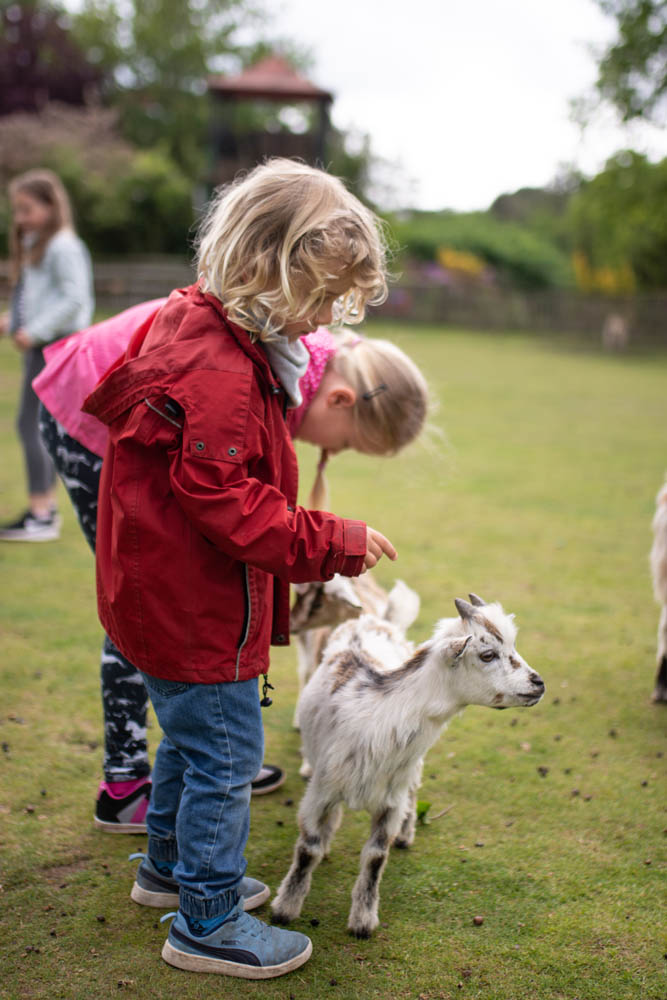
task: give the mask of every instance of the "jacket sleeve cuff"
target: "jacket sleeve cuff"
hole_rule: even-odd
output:
[[[325,578],[330,580],[336,573],[346,576],[353,577],[358,576],[362,572],[367,546],[367,527],[365,522],[343,519],[342,546],[326,560],[324,568]]]

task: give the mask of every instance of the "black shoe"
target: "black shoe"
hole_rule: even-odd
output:
[[[251,783],[252,795],[258,795],[270,793],[280,787],[284,782],[286,776],[282,769],[276,766],[264,763],[255,779]]]
[[[26,511],[18,520],[0,527],[0,540],[11,541],[22,541],[39,542],[57,540],[60,536],[60,517],[56,511],[51,511],[48,515],[39,517],[35,515],[30,511]]]

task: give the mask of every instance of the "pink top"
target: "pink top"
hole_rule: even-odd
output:
[[[145,322],[152,319],[167,299],[155,299],[132,307],[117,315],[49,345],[43,350],[47,365],[33,381],[33,388],[45,407],[64,428],[68,434],[95,454],[101,456],[105,453],[108,437],[108,428],[94,417],[80,411],[83,402],[109,368],[125,351],[134,333]],[[288,428],[291,434],[295,434],[319,386],[328,362],[337,350],[336,341],[326,328],[320,327],[316,331],[301,338],[310,355],[309,367],[299,384],[304,402],[297,408],[287,411]]]
[[[157,299],[134,306],[115,316],[46,346],[43,351],[47,364],[31,385],[46,408],[71,436],[97,455],[103,456],[106,449],[109,429],[93,416],[80,412],[83,402],[109,368],[126,349],[133,334],[147,320],[152,319],[167,299]]]
[[[300,338],[302,343],[306,346],[310,356],[308,367],[299,384],[302,397],[302,403],[298,408],[287,411],[287,423],[291,436],[295,435],[319,387],[327,365],[329,361],[336,353],[338,345],[335,339],[326,327],[319,327],[316,331]]]

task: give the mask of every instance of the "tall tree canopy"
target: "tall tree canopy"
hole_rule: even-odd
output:
[[[22,3],[10,3],[0,2],[0,116],[24,111],[37,112],[52,100],[71,105],[82,105],[99,83],[101,75],[100,70],[90,63],[72,38],[69,19],[61,6],[40,4],[35,0],[26,0]]]
[[[239,31],[257,25],[260,16],[245,0],[89,0],[84,0],[80,11],[73,15],[73,30],[89,61],[106,72],[108,99],[119,109],[125,136],[139,147],[162,146],[177,163],[192,176],[201,171],[208,113],[206,82],[209,73],[225,67],[225,59],[236,58],[236,65],[254,49],[239,42]]]
[[[600,57],[596,87],[599,95],[613,104],[625,122],[642,118],[662,125],[667,117],[667,0],[597,0],[601,9],[616,20],[617,37]]]
[[[638,287],[646,289],[664,289],[667,272],[667,158],[657,163],[650,163],[645,156],[633,151],[621,151],[611,158],[600,173],[582,184],[571,200],[568,212],[574,246],[593,269],[606,268],[618,271],[629,268]]]

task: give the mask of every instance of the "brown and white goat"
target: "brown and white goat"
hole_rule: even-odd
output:
[[[662,607],[658,630],[657,645],[657,671],[652,699],[656,702],[667,702],[667,483],[665,483],[657,495],[655,515],[652,524],[654,538],[650,558],[655,598]]]
[[[310,887],[312,871],[322,859],[340,822],[344,802],[353,810],[365,809],[371,814],[371,834],[361,853],[360,873],[353,889],[348,928],[356,937],[368,937],[378,924],[379,884],[391,845],[406,847],[414,841],[416,794],[421,778],[423,757],[452,717],[470,703],[498,708],[535,705],[544,694],[544,683],[515,650],[516,627],[498,603],[487,604],[470,594],[472,603],[455,601],[460,617],[439,621],[431,639],[415,650],[400,628],[368,614],[337,627],[326,648],[321,664],[305,688],[299,705],[304,752],[314,771],[299,809],[299,833],[291,865],[272,904],[274,921],[286,923],[298,916]]]
[[[397,580],[390,593],[381,587],[369,572],[355,578],[336,575],[329,581],[292,585],[297,596],[290,613],[290,633],[296,637],[299,696],[320,662],[324,648],[335,626],[366,613],[391,622],[406,631],[415,620],[419,612],[420,603],[418,595],[401,580]],[[293,722],[294,728],[299,729],[297,700]]]

